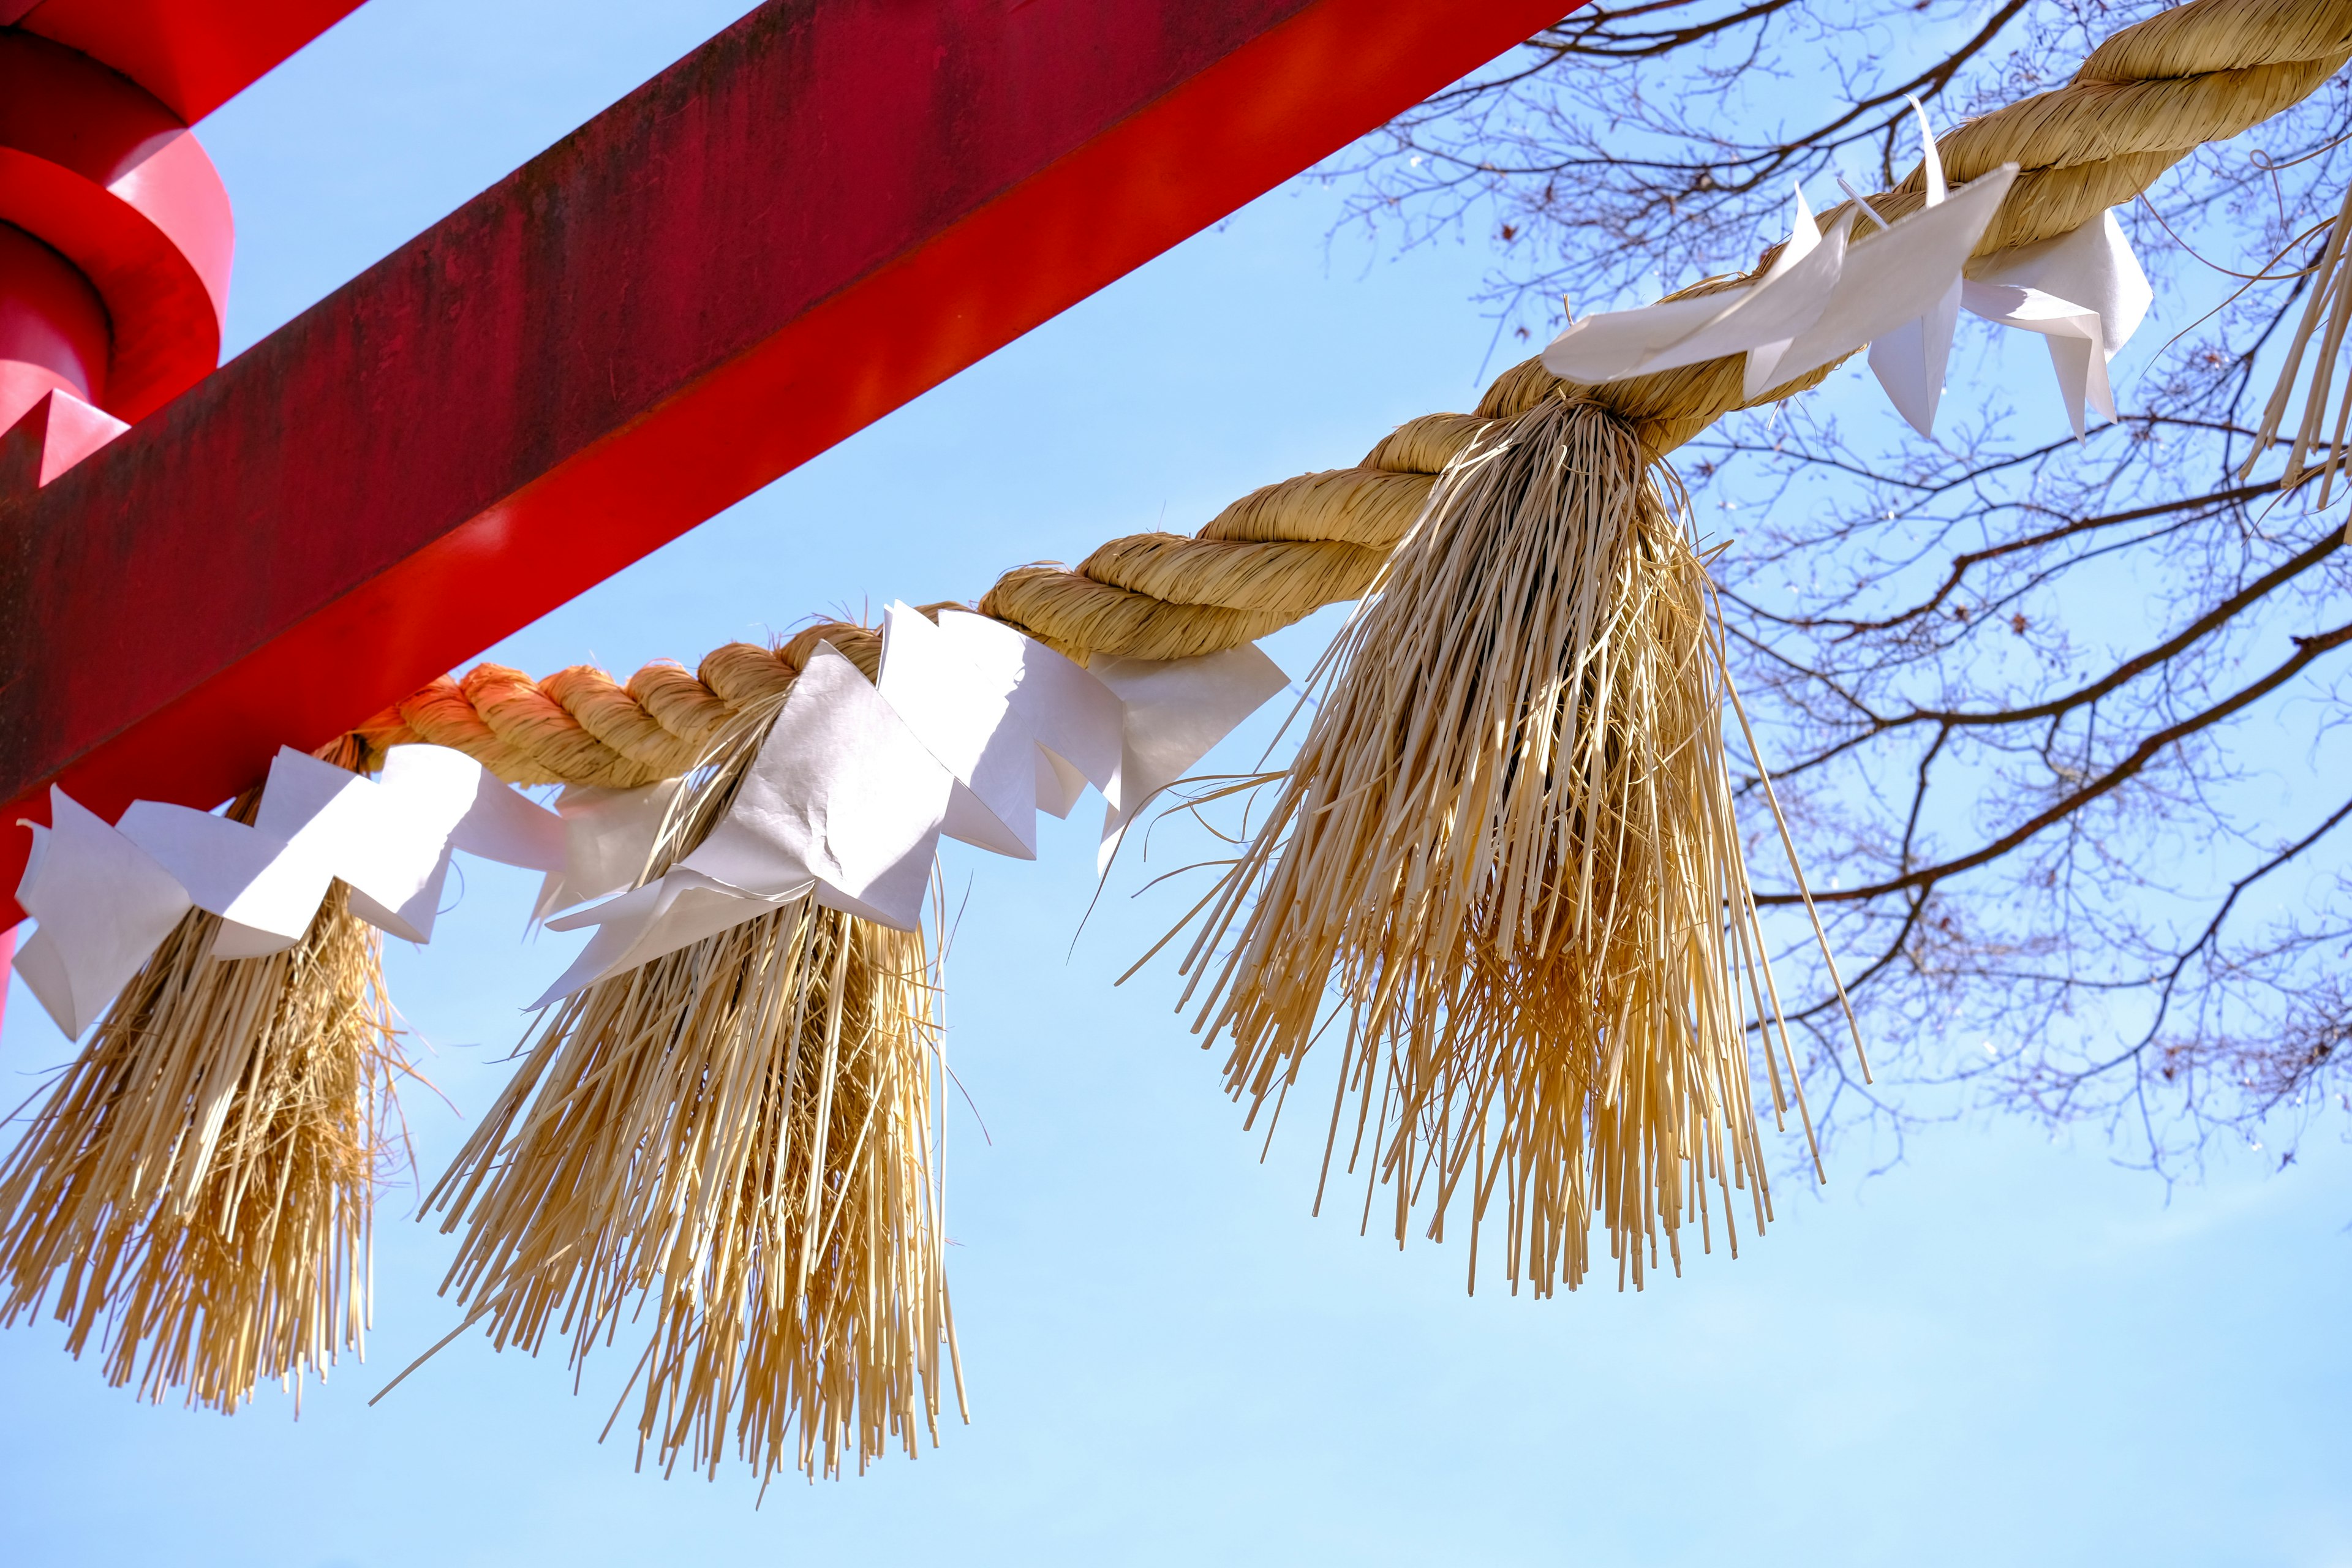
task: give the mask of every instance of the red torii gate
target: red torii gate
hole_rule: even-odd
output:
[[[0,778],[1,821],[45,816],[52,782],[110,818],[135,795],[208,806],[257,778],[278,744],[317,744],[807,459],[1558,19],[1559,0],[772,0],[216,372],[230,233],[226,195],[186,127],[355,7],[359,0],[0,0]],[[0,899],[16,885],[29,836],[0,833]]]

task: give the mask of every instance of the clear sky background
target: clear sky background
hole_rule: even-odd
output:
[[[2110,1164],[2100,1139],[1974,1121],[1918,1135],[1883,1174],[1886,1149],[1838,1149],[1826,1189],[1783,1178],[1774,1232],[1634,1294],[1465,1298],[1460,1246],[1392,1247],[1339,1214],[1310,1219],[1316,1140],[1281,1137],[1266,1161],[1177,1018],[1170,969],[1110,983],[1189,902],[1126,866],[1072,947],[1093,889],[1089,807],[1028,866],[950,847],[950,882],[971,900],[950,963],[950,1056],[987,1128],[958,1100],[949,1119],[950,1270],[974,1415],[936,1450],[834,1483],[718,1481],[635,1473],[630,1442],[595,1440],[633,1355],[604,1354],[576,1397],[565,1365],[460,1342],[373,1410],[366,1399],[457,1320],[436,1290],[450,1240],[412,1221],[413,1187],[380,1205],[375,1336],[300,1412],[273,1386],[236,1417],[135,1405],[43,1324],[0,1333],[0,1563],[294,1568],[632,1563],[2074,1563],[2352,1565],[2346,1417],[2352,1402],[2352,1162],[2327,1121],[2282,1173],[2273,1151],[2217,1150],[2200,1182],[2174,1187]],[[489,652],[536,672],[592,658],[616,670],[787,629],[809,613],[976,595],[1002,569],[1153,526],[1189,529],[1259,483],[1351,461],[1400,420],[1473,402],[1493,329],[1467,302],[1486,259],[1474,242],[1392,258],[1330,230],[1334,196],[1307,184],[1275,193]],[[740,0],[378,0],[202,127],[237,206],[232,349],[244,347],[719,27]],[[467,861],[464,896],[425,952],[395,945],[387,967],[453,1110],[417,1092],[405,1101],[424,1173],[437,1173],[496,1089],[532,997],[578,939],[520,940],[531,879]],[[16,1099],[69,1050],[20,987],[8,1008],[0,1071]],[[1301,675],[1336,623],[1328,615],[1267,645]],[[1246,764],[1263,721],[1212,760]]]

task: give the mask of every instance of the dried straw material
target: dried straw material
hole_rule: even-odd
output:
[[[2296,424],[2281,479],[2281,489],[2291,489],[2315,478],[2321,481],[2316,507],[2328,506],[2336,475],[2352,467],[2352,448],[2347,445],[2347,427],[2352,427],[2352,378],[2338,391],[2334,386],[2352,316],[2352,189],[2348,189],[2343,205],[2332,220],[2305,311],[2291,339],[2277,383],[2239,477],[2247,479],[2281,433],[2306,354],[2317,344],[2302,414]],[[2334,391],[2336,409],[2332,427],[2326,421]]]
[[[185,917],[101,1019],[0,1169],[0,1323],[37,1315],[49,1294],[76,1357],[99,1335],[110,1382],[152,1400],[184,1386],[189,1403],[234,1412],[267,1377],[299,1391],[307,1374],[323,1378],[341,1350],[362,1352],[369,1317],[372,1201],[401,1059],[382,983],[379,932],[347,911],[347,889],[336,882],[301,942],[283,953],[226,962],[209,956],[221,921],[199,910]]]
[[[1556,395],[1474,440],[1440,479],[1426,511],[1313,679],[1322,700],[1265,824],[1213,894],[1184,967],[1205,992],[1195,1026],[1231,1035],[1228,1088],[1258,1112],[1279,1106],[1320,1033],[1344,1021],[1339,1073],[1326,1138],[1326,1172],[1344,1133],[1349,1171],[1367,1162],[1366,1224],[1376,1186],[1389,1185],[1400,1245],[1418,1206],[1437,1239],[1457,1198],[1469,1205],[1475,1289],[1479,1223],[1503,1200],[1506,1277],[1544,1296],[1584,1279],[1593,1215],[1605,1222],[1622,1284],[1657,1266],[1659,1235],[1679,1269],[1682,1227],[1695,1217],[1711,1247],[1714,1188],[1734,1250],[1735,1192],[1746,1194],[1759,1231],[1770,1211],[1748,1076],[1748,1023],[1778,1023],[1734,817],[1722,731],[1727,686],[1710,583],[1686,536],[1672,477],[1645,460],[1637,435],[1610,413]]]
[[[835,1476],[852,1454],[860,1470],[896,1442],[912,1456],[921,1429],[937,1441],[943,1344],[962,1405],[944,1271],[932,1069],[940,1056],[925,941],[801,900],[579,992],[543,1025],[514,1079],[427,1201],[466,1235],[447,1279],[496,1343],[538,1352],[551,1333],[569,1337],[574,1368],[628,1318],[651,1316],[651,1335],[620,1405],[636,1397],[639,1451],[714,1475],[730,1443],[765,1482],[786,1465]],[[773,702],[737,716],[717,760],[698,776],[656,871],[694,847],[719,818],[776,710]]]

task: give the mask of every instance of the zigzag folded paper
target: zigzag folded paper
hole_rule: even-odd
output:
[[[871,684],[831,645],[822,643],[793,686],[725,816],[698,847],[658,879],[603,903],[548,921],[551,931],[593,930],[589,944],[534,1005],[540,1006],[804,896],[899,930],[916,928],[939,838],[950,836],[1011,858],[1035,858],[1035,811],[1066,816],[1087,782],[1106,795],[1105,860],[1133,816],[1288,680],[1255,646],[1176,661],[1100,659],[1090,669],[985,616],[944,609],[936,624],[900,603],[887,611],[880,678]],[[577,855],[584,844],[596,869],[566,869],[561,893],[588,897],[592,882],[651,862],[673,784],[636,792],[568,792],[560,802]]]
[[[685,781],[681,776],[631,789],[577,784],[565,786],[554,805],[563,825],[565,849],[562,869],[548,873],[533,911],[534,919],[545,919],[550,913],[635,887],[647,873],[670,808]]]
[[[1096,660],[1088,669],[1119,698],[1123,711],[1121,759],[1116,788],[1105,792],[1108,803],[1097,861],[1098,870],[1106,870],[1127,828],[1158,794],[1181,778],[1226,734],[1289,683],[1286,675],[1255,645],[1192,658],[1159,661],[1106,657]]]
[[[1922,436],[1932,436],[1959,309],[2000,324],[2044,335],[2073,432],[2079,440],[2085,433],[2085,405],[2112,421],[2116,416],[2106,364],[2135,331],[2152,301],[2152,291],[2112,209],[2063,235],[1974,262],[1928,312],[1872,342],[1869,364],[1891,401]],[[1931,207],[1945,199],[1945,182],[1937,150],[1923,108],[1912,99],[1923,142],[1927,201]]]
[[[1050,647],[985,616],[944,609],[935,625],[902,603],[887,611],[878,689],[955,780],[943,831],[950,837],[1014,858],[1034,858],[1036,810],[1065,816],[1087,782],[1111,796],[1118,789],[1124,719],[1121,700],[1096,675]]]
[[[60,1028],[76,1037],[85,1030],[192,906],[222,917],[213,954],[229,960],[282,951],[302,938],[333,879],[351,887],[351,912],[394,934],[422,942],[430,935],[453,848],[543,871],[561,866],[563,847],[561,819],[503,784],[462,753],[436,746],[408,745],[390,750],[380,779],[372,780],[287,748],[275,758],[252,826],[180,805],[135,801],[113,828],[54,788],[50,827],[27,823],[37,838],[17,897],[39,926],[17,955],[16,966]]]
[[[1743,390],[1750,398],[1837,360],[1929,311],[1958,282],[1964,263],[2014,180],[2017,166],[2005,164],[1942,200],[1887,225],[1865,243],[1852,242],[1856,208],[1852,205],[1826,235],[1820,235],[1800,193],[1792,235],[1763,276],[1745,288],[1573,321],[1541,355],[1545,367],[1563,378],[1600,384],[1744,353]]]
[[[33,831],[34,843],[16,896],[37,928],[17,949],[13,964],[51,1017],[68,1037],[79,1037],[193,905],[185,888],[147,853],[53,784],[49,826],[19,821]]]
[[[1857,195],[1826,236],[1821,232],[1799,186],[1790,236],[1761,277],[1744,288],[1573,321],[1542,353],[1546,368],[1565,378],[1600,384],[1743,353],[1743,395],[1751,399],[1868,344],[1870,367],[1892,403],[1923,436],[1932,436],[1960,310],[2045,337],[2074,433],[2084,435],[2086,405],[2112,421],[2116,412],[2105,367],[2145,317],[2153,294],[2112,211],[2060,237],[1970,264],[1969,256],[2013,181],[2017,167],[2008,164],[1949,193],[1926,110],[1913,98],[1923,149],[1924,207],[1889,225]],[[1858,244],[1852,232],[1859,216],[1878,231]]]
[[[2106,366],[2137,330],[2152,303],[2154,293],[2112,209],[2095,220],[2050,240],[2000,254],[1998,266],[1985,268],[1964,283],[1961,303],[1973,313],[1999,323],[2043,335],[2074,433],[2079,438],[2085,434],[2085,405],[2111,421],[2118,417]]]
[[[552,813],[506,786],[460,752],[428,745],[394,746],[373,781],[287,748],[273,762],[253,824],[156,801],[135,802],[113,827],[54,790],[51,826],[40,827],[17,897],[39,925],[15,961],[39,1000],[68,1034],[82,1033],[191,907],[221,917],[214,953],[227,960],[281,951],[301,940],[333,879],[350,887],[352,913],[412,942],[429,941],[454,848],[546,872],[538,914],[618,891],[622,896],[548,921],[551,930],[593,929],[595,935],[540,1005],[803,896],[903,931],[916,927],[940,837],[950,835],[1001,854],[1034,858],[1036,810],[1065,816],[1088,782],[1106,795],[1105,860],[1133,816],[1287,680],[1255,647],[1178,661],[1103,660],[1091,671],[996,621],[948,610],[934,623],[898,604],[889,611],[878,685],[823,643],[790,692],[727,815],[691,854],[643,887],[680,780],[634,790],[567,789]]]

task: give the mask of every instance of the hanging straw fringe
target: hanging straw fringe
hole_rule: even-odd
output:
[[[638,1393],[639,1463],[650,1445],[667,1473],[680,1460],[714,1476],[730,1441],[765,1482],[785,1465],[834,1476],[852,1452],[860,1469],[896,1442],[912,1456],[920,1428],[937,1444],[942,1343],[963,1405],[943,1265],[931,1069],[938,1047],[924,940],[801,900],[584,989],[559,1006],[487,1119],[427,1199],[467,1234],[447,1279],[499,1345],[540,1350],[551,1331],[570,1336],[573,1366],[650,1301],[652,1336],[620,1404]],[[720,817],[781,704],[778,699],[739,714],[688,801],[649,879],[693,848]]]
[[[107,1012],[0,1169],[0,1323],[37,1315],[50,1290],[75,1357],[99,1334],[110,1382],[153,1401],[184,1385],[190,1403],[233,1413],[266,1377],[299,1391],[308,1373],[324,1378],[342,1349],[361,1353],[369,1320],[372,1201],[396,1074],[406,1071],[383,990],[379,932],[347,911],[347,889],[335,882],[303,940],[287,952],[224,962],[210,956],[221,921],[201,910],[188,914]],[[257,790],[231,810],[249,822]]]
[[[2305,353],[2316,338],[2319,342],[2304,405],[2281,480],[2281,490],[2289,490],[2316,476],[2321,482],[2317,508],[2328,506],[2336,476],[2352,463],[2346,437],[2352,422],[2352,378],[2336,395],[2336,417],[2323,441],[2321,436],[2348,327],[2352,329],[2352,247],[2347,247],[2347,232],[2352,232],[2352,188],[2347,188],[2345,203],[2332,222],[2305,312],[2289,342],[2286,358],[2240,477],[2246,479],[2280,434]],[[2315,449],[2319,457],[2315,466],[2308,463]],[[2347,524],[2347,540],[2352,540],[2352,524]]]
[[[1256,1115],[1291,1089],[1335,991],[1346,1034],[1325,1149],[1326,1173],[1347,1122],[1350,1172],[1368,1152],[1366,1218],[1376,1185],[1390,1184],[1400,1245],[1419,1205],[1436,1240],[1457,1197],[1470,1204],[1474,1289],[1478,1226],[1498,1192],[1505,1202],[1506,1277],[1542,1296],[1584,1279],[1592,1215],[1604,1217],[1622,1283],[1656,1266],[1659,1232],[1679,1270],[1681,1228],[1695,1215],[1711,1247],[1710,1184],[1722,1196],[1727,1241],[1736,1190],[1747,1193],[1759,1232],[1770,1212],[1748,1069],[1747,1024],[1780,1022],[1738,838],[1721,729],[1727,688],[1711,584],[1688,542],[1672,478],[1646,464],[1637,435],[1607,412],[1556,395],[1472,445],[1442,477],[1421,520],[1311,680],[1322,700],[1266,823],[1213,894],[1183,967],[1208,987],[1195,1026],[1232,1035],[1227,1085]]]

